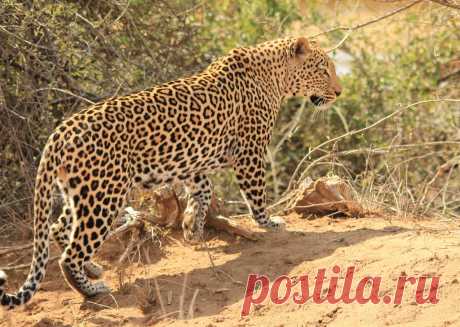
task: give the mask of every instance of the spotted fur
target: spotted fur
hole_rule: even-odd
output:
[[[279,224],[267,216],[265,209],[264,157],[282,100],[288,96],[308,96],[315,105],[331,104],[341,92],[333,64],[324,51],[304,38],[287,38],[261,44],[255,47],[236,49],[213,63],[201,73],[126,96],[116,97],[94,105],[72,116],[58,126],[47,142],[39,166],[35,185],[34,212],[35,225],[33,259],[27,280],[15,295],[4,292],[6,275],[0,271],[0,299],[3,306],[10,308],[26,303],[38,289],[44,277],[49,255],[49,237],[50,231],[63,251],[59,264],[69,285],[87,298],[110,290],[101,282],[93,283],[87,278],[99,278],[103,271],[90,260],[106,238],[113,222],[124,206],[127,192],[135,185],[149,187],[177,181],[185,182],[190,193],[189,209],[194,213],[194,219],[183,221],[184,236],[188,239],[200,239],[203,233],[204,220],[211,198],[211,184],[206,174],[218,168],[233,167],[241,190],[257,223],[264,227],[276,228]],[[50,226],[49,220],[52,204],[52,191],[56,184],[60,188],[65,203],[62,214],[56,223]]]

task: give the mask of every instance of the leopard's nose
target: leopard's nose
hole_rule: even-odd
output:
[[[342,92],[340,91],[335,91],[335,93],[337,97],[341,95]]]

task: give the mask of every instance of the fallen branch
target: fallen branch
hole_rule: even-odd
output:
[[[218,215],[220,216],[209,216],[207,219],[207,225],[212,227],[218,230],[222,230],[233,235],[238,235],[250,240],[254,241],[258,240],[256,233],[240,226],[233,221],[225,217]]]

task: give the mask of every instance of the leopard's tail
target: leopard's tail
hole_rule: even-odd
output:
[[[34,202],[34,236],[33,257],[29,273],[27,279],[18,292],[14,294],[5,293],[5,286],[7,278],[6,273],[0,270],[0,302],[2,306],[10,309],[28,302],[39,288],[40,283],[45,276],[45,272],[49,257],[49,234],[50,229],[49,222],[49,218],[52,209],[53,189],[57,180],[56,168],[53,167],[55,163],[49,156],[49,152],[46,147],[39,165],[35,187]]]

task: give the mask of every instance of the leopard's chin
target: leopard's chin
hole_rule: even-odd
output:
[[[310,95],[310,100],[315,106],[319,107],[324,106],[327,102],[325,98],[316,95],[312,95],[311,97]]]

